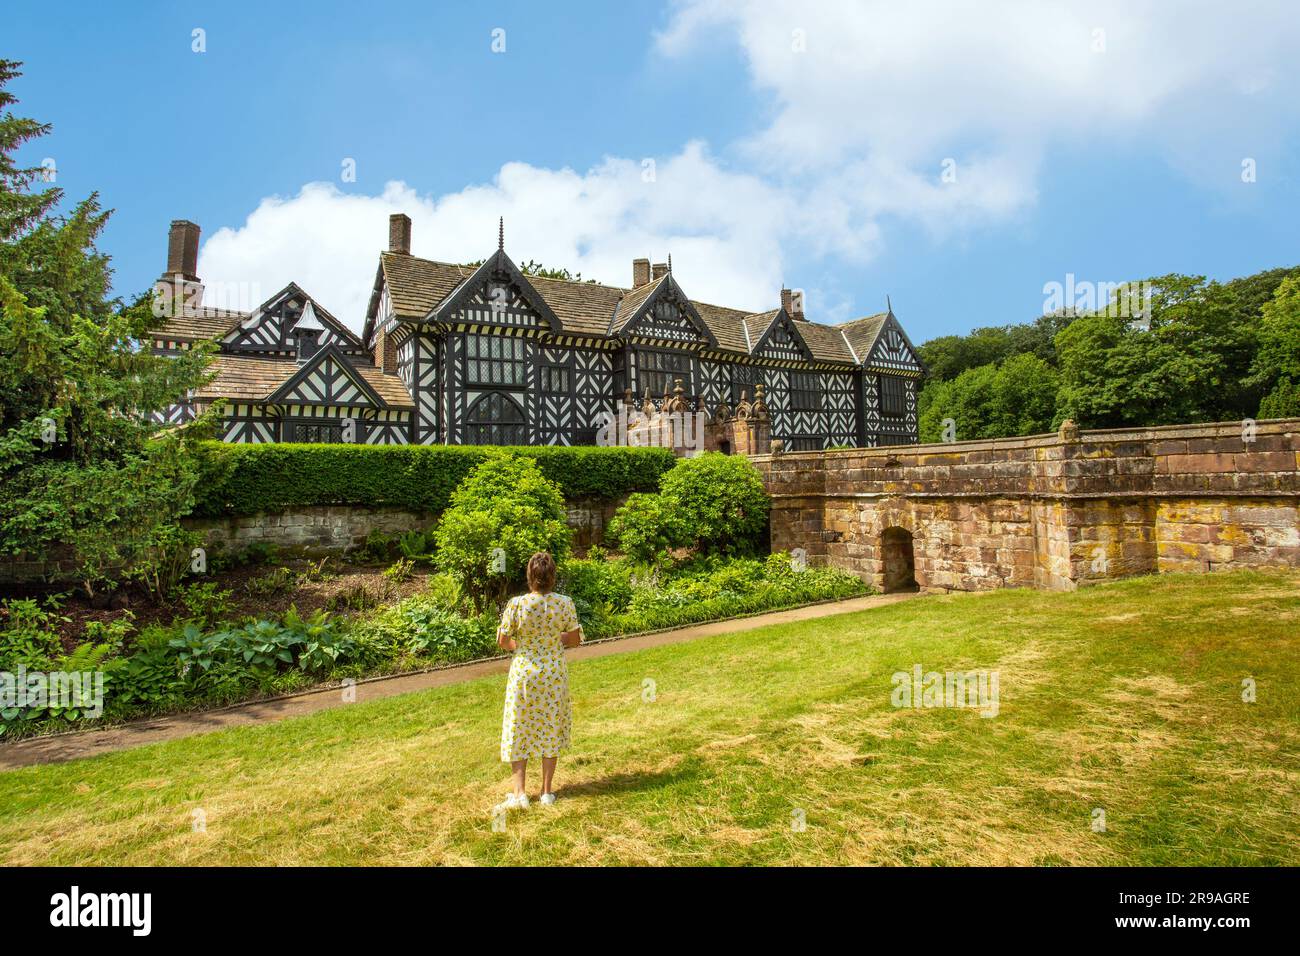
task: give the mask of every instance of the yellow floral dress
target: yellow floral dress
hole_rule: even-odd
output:
[[[511,599],[504,610],[498,631],[514,640],[517,646],[508,676],[500,747],[502,760],[507,762],[542,757],[557,757],[561,749],[569,745],[572,719],[566,666],[560,634],[581,627],[572,600],[565,595],[528,593]]]

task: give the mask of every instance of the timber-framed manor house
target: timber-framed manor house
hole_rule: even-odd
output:
[[[505,251],[503,233],[491,255],[478,265],[449,264],[411,256],[411,220],[400,214],[390,217],[389,248],[381,254],[360,336],[293,282],[249,312],[205,306],[197,266],[199,226],[179,219],[171,224],[167,270],[158,283],[171,299],[165,323],[154,333],[154,352],[169,355],[207,339],[218,343],[213,381],[164,413],[166,420],[181,424],[217,400],[225,400],[221,435],[227,442],[355,442],[373,444],[591,445],[620,406],[694,411],[718,422],[759,402],[771,438],[790,450],[911,444],[918,440],[917,394],[924,367],[892,310],[833,326],[808,320],[800,293],[783,289],[773,309],[756,313],[691,300],[666,264],[634,259],[630,288],[524,275]]]

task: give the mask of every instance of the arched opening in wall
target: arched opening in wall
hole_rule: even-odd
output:
[[[912,591],[919,590],[915,577],[915,565],[912,533],[905,528],[894,526],[885,529],[881,535],[881,551],[883,570],[883,589],[885,593]]]

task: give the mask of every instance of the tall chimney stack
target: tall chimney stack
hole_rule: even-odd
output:
[[[410,255],[412,223],[407,215],[399,213],[390,215],[389,238],[389,252]]]
[[[793,316],[792,295],[792,291],[787,288],[782,288],[780,293],[781,309],[788,315]]]
[[[167,273],[174,274],[179,273],[188,280],[197,281],[197,258],[200,234],[200,227],[195,223],[185,220],[173,220],[170,224]]]
[[[653,281],[657,281],[665,275],[667,274],[668,268],[666,263],[655,263],[652,267],[652,272],[651,277]]]
[[[180,315],[188,308],[197,308],[201,305],[203,289],[197,274],[197,259],[200,237],[200,227],[195,223],[185,220],[173,220],[170,225],[166,268],[155,286],[165,286],[165,294],[170,302],[169,315]]]
[[[648,258],[638,258],[633,260],[633,278],[632,287],[636,288],[646,284],[650,281],[650,262]]]

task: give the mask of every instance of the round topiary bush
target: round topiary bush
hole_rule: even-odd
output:
[[[607,536],[622,552],[634,561],[650,563],[659,561],[665,557],[670,549],[688,544],[690,537],[685,526],[664,497],[659,494],[636,493],[631,495],[610,520],[606,530]]]
[[[509,455],[494,455],[474,468],[457,486],[435,532],[436,546],[434,564],[453,578],[476,610],[481,610],[524,585],[527,560],[536,551],[548,551],[559,561],[567,554],[570,537],[563,496],[558,486],[544,477],[535,460]]]
[[[682,460],[661,478],[660,486],[664,507],[684,526],[687,539],[703,553],[751,554],[761,550],[763,536],[767,526],[770,503],[759,472],[746,458],[711,452]]]

